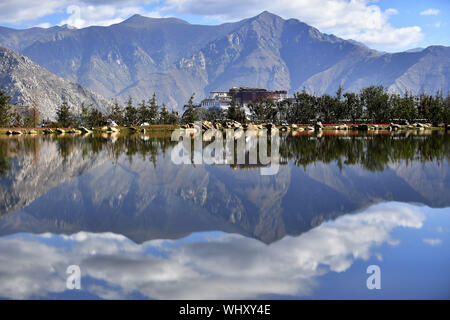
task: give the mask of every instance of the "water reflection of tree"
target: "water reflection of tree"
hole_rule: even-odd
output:
[[[169,137],[155,137],[139,135],[131,136],[113,136],[109,135],[99,136],[93,136],[91,135],[83,138],[75,137],[60,137],[55,139],[61,156],[65,161],[74,150],[81,150],[83,158],[91,157],[103,151],[105,151],[116,163],[121,155],[126,155],[131,163],[136,155],[138,155],[145,160],[148,158],[156,168],[156,160],[158,155],[166,152],[172,146],[177,142],[171,142]]]
[[[66,161],[74,151],[81,151],[83,159],[91,157],[103,151],[104,151],[116,162],[121,155],[127,155],[131,164],[134,156],[139,155],[145,160],[149,157],[151,162],[156,166],[156,159],[159,154],[163,153],[176,143],[171,141],[170,138],[152,137],[139,135],[133,136],[113,136],[109,135],[99,136],[94,136],[90,135],[86,137],[64,136],[51,138],[55,143],[61,157]]]
[[[41,143],[38,139],[12,139],[4,138],[0,140],[0,176],[5,176],[10,168],[10,163],[14,157],[16,157],[19,153],[23,153],[28,154],[33,156],[33,164],[35,164],[38,160]]]
[[[445,160],[450,161],[450,140],[446,134],[435,134],[407,137],[405,133],[393,136],[388,135],[348,136],[325,136],[321,138],[314,136],[283,136],[280,145],[280,155],[283,160],[289,160],[296,165],[304,167],[318,161],[326,163],[335,162],[342,169],[344,165],[360,165],[365,169],[372,171],[382,171],[388,163],[403,161],[407,163],[435,161],[439,163]],[[42,141],[47,140],[54,141],[61,157],[65,161],[70,158],[72,152],[82,152],[83,159],[91,157],[103,151],[117,163],[120,156],[126,155],[131,164],[136,156],[149,161],[156,167],[158,155],[165,155],[177,142],[171,141],[169,137],[159,137],[136,135],[128,136],[120,135],[115,137],[110,135],[100,136],[91,136],[79,137],[72,136],[16,139],[0,139],[0,175],[4,176],[9,170],[11,160],[20,153],[31,155],[37,160],[39,156],[46,157],[39,152]]]
[[[6,175],[6,174],[10,168],[9,162],[10,164],[11,157],[9,153],[9,145],[7,141],[5,140],[0,140],[0,176],[2,176]]]
[[[321,138],[313,137],[299,137],[287,136],[282,139],[280,146],[280,155],[284,158],[292,161],[295,165],[305,167],[310,164],[318,161],[326,163],[335,162],[341,168],[345,165],[360,165],[364,168],[370,171],[382,171],[388,163],[396,162],[401,160],[407,163],[414,161],[424,162],[433,161],[440,163],[446,159],[450,162],[450,140],[447,135],[436,134],[425,136],[420,136],[408,137],[400,135],[396,136],[385,135],[363,136],[347,136],[343,137],[335,136],[329,136]]]

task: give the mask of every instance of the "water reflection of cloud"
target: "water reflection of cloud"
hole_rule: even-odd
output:
[[[437,238],[427,238],[423,239],[423,242],[431,246],[437,246],[442,244],[442,240]]]
[[[0,241],[0,297],[21,299],[44,295],[48,292],[62,292],[65,288],[65,275],[63,266],[66,265],[68,260],[64,253],[56,248],[38,242],[26,241],[19,239],[13,239],[3,240]]]
[[[70,236],[56,236],[49,242],[48,235],[28,237],[17,236],[0,239],[0,296],[14,298],[44,297],[50,292],[61,292],[65,290],[65,268],[71,264],[80,264],[83,277],[98,280],[93,283],[83,282],[86,289],[102,298],[126,298],[135,291],[149,298],[166,299],[180,299],[253,298],[266,294],[295,295],[299,296],[311,294],[318,276],[331,272],[344,272],[358,259],[366,259],[378,253],[372,252],[378,246],[385,243],[393,245],[397,243],[389,234],[396,227],[421,228],[425,217],[417,208],[395,204],[387,206],[376,206],[359,214],[342,216],[334,221],[323,224],[297,237],[287,237],[268,246],[256,240],[236,235],[221,234],[216,238],[209,238],[202,241],[150,241],[138,246],[121,235],[81,233]]]

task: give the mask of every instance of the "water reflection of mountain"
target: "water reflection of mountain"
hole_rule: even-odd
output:
[[[59,140],[55,142],[48,140],[41,141],[40,139],[0,139],[0,216],[7,213],[13,212],[26,206],[44,194],[49,190],[58,186],[89,171],[93,167],[101,164],[107,159],[103,154],[92,153],[88,156],[79,149],[75,149],[71,151],[69,156],[64,152],[65,140]]]
[[[275,176],[260,176],[258,170],[234,170],[228,166],[186,165],[176,166],[170,160],[170,141],[166,139],[128,138],[101,139],[94,138],[38,141],[39,151],[19,144],[12,149],[10,141],[7,146],[8,166],[0,180],[2,218],[0,222],[0,233],[31,232],[73,233],[80,231],[120,233],[137,242],[162,238],[179,238],[194,232],[213,230],[238,233],[269,243],[288,235],[298,235],[328,219],[361,209],[370,204],[385,201],[418,202],[434,207],[450,206],[449,136],[437,135],[396,140],[389,136],[364,139],[343,139],[327,137],[315,140],[309,137],[289,138],[282,142],[281,155],[296,165],[282,166]]]

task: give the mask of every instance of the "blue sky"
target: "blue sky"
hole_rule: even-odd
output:
[[[265,10],[279,15],[284,18],[296,18],[318,28],[321,32],[332,33],[346,39],[350,38],[364,43],[372,48],[392,52],[432,45],[450,45],[450,1],[446,0],[407,1],[403,0],[380,0],[376,1],[362,0],[204,0],[42,0],[2,0],[0,4],[0,25],[16,28],[26,28],[34,26],[48,27],[67,23],[78,28],[94,25],[108,25],[122,21],[135,13],[153,17],[164,17],[175,16],[191,23],[206,24],[217,24],[234,21],[253,16]]]

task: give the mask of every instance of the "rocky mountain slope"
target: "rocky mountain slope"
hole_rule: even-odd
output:
[[[292,93],[303,88],[318,94],[335,92],[340,84],[345,90],[354,91],[369,85],[383,85],[395,92],[424,92],[434,93],[438,90],[450,91],[450,48],[439,46],[430,47],[420,51],[391,54],[378,52],[356,42],[325,34],[314,28],[295,19],[285,20],[268,12],[264,12],[257,16],[237,22],[214,26],[193,25],[178,19],[155,19],[136,15],[121,23],[106,27],[92,27],[81,29],[60,28],[19,30],[0,28],[0,44],[16,49],[37,63],[60,76],[79,83],[107,97],[117,97],[125,99],[130,95],[137,99],[147,98],[157,91],[160,101],[180,109],[194,91],[198,100],[208,94],[209,90],[227,90],[234,85],[258,86],[273,89],[287,89]]]
[[[27,106],[32,106],[36,103],[40,111],[40,118],[54,120],[56,115],[56,110],[65,100],[74,112],[78,112],[83,102],[87,105],[91,104],[96,108],[102,111],[106,111],[111,102],[105,98],[84,87],[55,75],[34,63],[28,58],[6,48],[0,47],[0,87],[3,87],[8,95],[12,97],[11,103]]]

